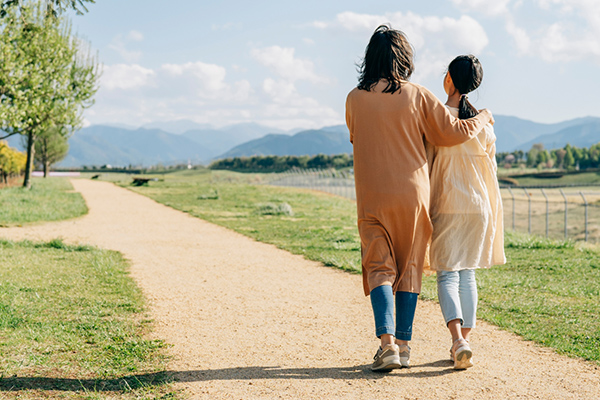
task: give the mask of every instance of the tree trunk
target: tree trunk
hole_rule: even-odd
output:
[[[44,160],[43,165],[44,178],[47,178],[49,171],[49,162]]]
[[[31,188],[31,178],[33,167],[34,149],[34,145],[35,137],[32,131],[28,133],[27,153],[27,157],[25,175],[23,187],[29,189]]]

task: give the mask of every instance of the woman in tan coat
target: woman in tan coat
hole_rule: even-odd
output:
[[[361,239],[363,279],[365,295],[370,295],[375,318],[376,334],[382,341],[371,369],[379,371],[386,371],[408,365],[410,354],[409,346],[417,298],[420,291],[425,252],[432,233],[432,226],[428,211],[430,193],[428,169],[424,139],[437,146],[454,146],[475,137],[491,119],[491,112],[484,110],[472,119],[459,120],[428,90],[421,86],[408,82],[414,68],[412,48],[403,33],[385,26],[379,26],[371,37],[361,68],[358,86],[348,94],[346,105],[346,118],[353,146],[358,215],[358,227]],[[396,308],[396,324],[393,318],[395,301]]]

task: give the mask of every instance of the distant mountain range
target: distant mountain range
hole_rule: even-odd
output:
[[[201,145],[183,136],[171,134],[157,129],[146,129],[128,130],[120,128],[97,125],[82,129],[69,139],[70,149],[67,158],[59,164],[65,167],[73,167],[85,165],[96,166],[108,164],[117,166],[138,165],[146,165],[184,163],[190,160],[197,164],[211,157],[210,153]]]
[[[551,149],[562,148],[568,143],[574,146],[581,147],[588,147],[600,141],[600,118],[594,117],[584,117],[553,124],[542,124],[514,117],[498,115],[494,116],[495,120],[494,130],[497,137],[496,147],[498,152],[508,152],[516,150],[529,151],[534,143],[543,143],[546,149]]]
[[[599,142],[600,142],[600,118],[596,118],[588,121],[564,127],[555,132],[546,134],[524,143],[516,147],[521,150],[528,151],[536,143],[542,143],[545,149],[555,149],[564,147],[568,143],[573,146],[583,148],[587,148]]]
[[[153,128],[154,124],[148,124],[143,128],[133,129],[117,125],[95,125],[84,128],[74,134],[69,140],[70,147],[69,154],[58,166],[63,167],[96,166],[109,164],[115,166],[146,166],[161,163],[167,165],[191,162],[195,164],[207,164],[213,159],[237,145],[266,135],[271,132],[284,132],[279,130],[252,123],[231,125],[223,128],[208,127],[188,121],[175,121],[171,123],[157,123],[156,126],[161,126],[169,131]],[[20,136],[12,136],[8,140],[10,146],[23,150]],[[180,134],[173,133],[186,126],[195,128]]]
[[[298,155],[335,154],[352,153],[352,146],[349,140],[349,133],[346,125],[339,125],[337,126],[327,127],[317,130],[312,130],[302,131],[292,136],[280,134],[269,134],[261,138],[249,141],[234,147],[217,158],[239,157],[257,155]]]
[[[340,125],[296,132],[282,131],[254,123],[238,124],[219,128],[190,121],[182,120],[149,124],[137,129],[114,125],[94,125],[80,130],[69,139],[70,151],[68,157],[58,165],[64,167],[97,166],[108,164],[118,166],[147,166],[161,163],[168,165],[187,162],[207,164],[216,159],[231,157],[259,155],[306,155],[352,153],[352,146],[349,141],[349,134],[345,125]],[[494,127],[497,138],[497,152],[504,152],[518,150],[528,151],[534,143],[542,143],[546,149],[563,148],[567,143],[579,147],[588,147],[600,141],[600,118],[590,117],[575,119],[554,124],[543,124],[508,116],[496,115]],[[22,140],[19,136],[9,138],[9,145],[23,150]]]
[[[253,123],[246,123],[244,124],[238,124],[227,126],[222,128],[196,129],[184,132],[182,135],[197,143],[202,144],[209,152],[211,156],[206,159],[223,158],[221,155],[236,146],[265,136],[269,134],[280,134],[287,137],[285,131],[267,127]]]

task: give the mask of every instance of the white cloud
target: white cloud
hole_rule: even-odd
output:
[[[506,30],[513,37],[520,54],[525,55],[534,55],[548,62],[563,62],[590,59],[600,63],[600,2],[596,0],[536,0],[535,4],[539,7],[541,12],[554,16],[559,21],[543,26],[537,26],[527,29],[517,26],[514,15],[506,15]]]
[[[224,125],[239,122],[253,121],[284,129],[299,128],[313,128],[340,123],[342,117],[331,108],[324,106],[314,99],[299,94],[293,81],[282,77],[266,79],[255,88],[248,80],[232,80],[228,78],[227,69],[219,65],[200,62],[190,62],[179,64],[165,64],[152,70],[136,64],[121,64],[106,66],[94,107],[86,112],[86,118],[92,123],[110,122],[137,125],[157,120],[189,119],[201,123],[210,123],[216,125]]]
[[[532,20],[522,13],[523,0],[451,0],[459,10],[476,12],[492,16],[498,16],[504,18],[506,31],[513,39],[519,54],[538,57],[548,62],[561,62],[590,59],[600,62],[600,0],[534,0],[527,5],[534,8],[527,11],[537,13],[537,18],[533,20],[538,25],[532,25]],[[537,21],[557,21],[544,25]],[[527,21],[519,24],[518,20]]]
[[[312,61],[295,57],[295,48],[286,48],[278,46],[272,46],[263,48],[256,48],[251,51],[252,56],[261,64],[271,70],[278,77],[274,78],[266,78],[262,83],[262,97],[260,101],[263,105],[262,110],[254,117],[264,117],[263,123],[270,121],[283,129],[290,129],[296,127],[313,128],[340,123],[341,117],[331,108],[323,105],[316,99],[302,95],[297,91],[296,83],[303,81],[313,84],[331,83],[328,78],[318,75],[314,70],[314,65]]]
[[[474,11],[482,13],[488,15],[499,15],[504,14],[508,12],[508,6],[511,0],[492,0],[494,1],[486,0],[451,0],[457,7],[461,11]]]
[[[458,54],[472,53],[478,55],[485,49],[489,42],[485,29],[474,18],[467,16],[462,16],[458,19],[446,17],[428,16],[421,16],[411,12],[405,13],[387,13],[382,15],[360,14],[352,12],[344,12],[337,15],[334,21],[313,23],[313,26],[323,29],[343,29],[350,32],[360,33],[362,37],[371,34],[378,25],[389,23],[393,28],[402,30],[416,50],[415,62],[416,66],[414,79],[419,80],[435,74],[441,74],[451,59]]]
[[[513,37],[515,44],[520,54],[526,54],[530,51],[531,47],[531,39],[525,29],[521,28],[517,26],[512,18],[507,18],[506,29],[509,35]]]
[[[118,64],[114,65],[104,66],[101,78],[101,87],[111,90],[119,89],[126,90],[134,89],[149,85],[155,75],[154,71],[135,64],[130,65],[124,64]]]
[[[128,35],[128,39],[132,41],[138,41],[136,42],[143,41],[144,37],[144,35],[140,32],[135,30],[131,30]]]
[[[318,75],[314,71],[314,65],[312,61],[305,59],[295,58],[295,48],[286,48],[278,46],[271,46],[264,48],[256,48],[252,50],[251,54],[258,62],[274,71],[279,76],[291,82],[301,80],[305,80],[314,83],[327,83],[327,79]]]
[[[559,62],[579,60],[585,58],[591,57],[600,63],[600,38],[596,35],[587,32],[582,34],[573,34],[564,24],[556,23],[548,27],[539,39],[537,48],[539,53],[544,60],[551,62]]]
[[[479,52],[485,48],[489,42],[485,30],[476,20],[468,16],[463,16],[458,19],[434,16],[422,16],[409,12],[405,13],[397,12],[380,15],[360,14],[348,11],[338,14],[333,22],[314,22],[313,26],[323,29],[331,28],[336,29],[341,28],[353,32],[357,32],[362,35],[372,33],[377,26],[388,23],[394,28],[406,33],[412,45],[418,49],[424,46],[426,41],[432,42],[443,42],[453,47],[468,48],[475,52]]]
[[[116,35],[108,46],[112,50],[116,51],[122,58],[124,62],[130,63],[134,63],[139,61],[142,56],[142,51],[130,50],[127,47],[126,41],[124,40],[122,35]],[[136,31],[131,31],[128,36],[128,41],[138,41],[143,40],[143,35]]]
[[[336,15],[336,22],[343,28],[350,31],[358,32],[367,30],[372,31],[379,25],[388,19],[384,16],[364,14],[360,14],[352,12],[344,12]],[[331,23],[324,26],[335,26],[335,23]]]
[[[161,69],[171,76],[185,77],[189,82],[193,81],[199,85],[202,91],[212,93],[226,89],[225,81],[226,73],[225,68],[214,64],[208,64],[200,62],[191,62],[183,64],[166,64],[161,67]]]
[[[275,80],[270,78],[266,78],[263,82],[262,88],[265,94],[266,94],[272,99],[274,103],[282,104],[294,99],[297,95],[297,91],[295,85],[291,82],[283,80]]]
[[[567,17],[571,14],[576,14],[581,18],[588,22],[588,28],[593,30],[600,31],[600,1],[596,0],[537,0],[537,4],[543,9],[551,11],[558,11],[563,17]]]

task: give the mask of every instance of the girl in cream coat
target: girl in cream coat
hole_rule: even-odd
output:
[[[468,336],[476,321],[477,293],[475,270],[505,263],[503,235],[503,212],[501,198],[496,174],[495,145],[496,138],[491,124],[487,124],[475,138],[455,147],[437,147],[429,146],[428,153],[430,168],[431,192],[430,212],[433,228],[430,256],[431,269],[437,271],[438,295],[444,318],[452,336],[453,343],[451,353],[455,369],[464,369],[472,366],[472,351],[469,345]],[[466,95],[480,85],[483,73],[479,60],[472,55],[456,57],[450,64],[444,80],[444,88],[449,97],[446,104],[452,114],[462,119],[470,118],[478,112],[469,102]]]

